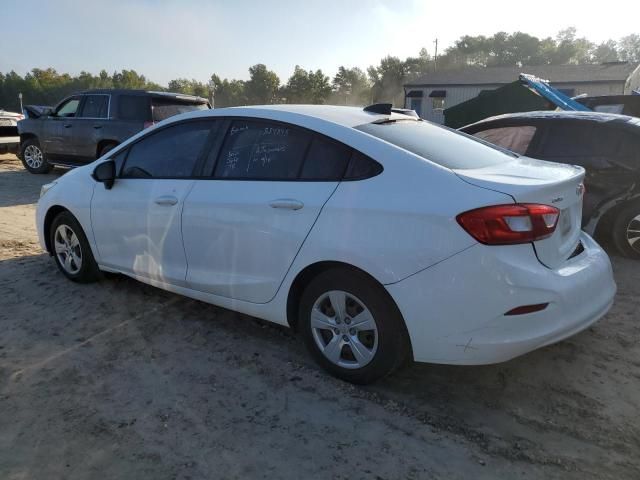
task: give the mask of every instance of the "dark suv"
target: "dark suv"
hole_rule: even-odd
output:
[[[53,108],[25,108],[28,117],[17,124],[20,137],[20,157],[26,169],[33,173],[45,173],[51,169],[53,165],[76,166],[91,162],[136,133],[149,126],[173,115],[190,111],[210,108],[208,101],[203,98],[173,93],[118,89],[87,90],[66,98]]]
[[[592,112],[546,111],[509,114],[490,118],[461,128],[461,131],[526,156],[561,163],[580,165],[586,169],[585,185],[586,189],[583,208],[583,229],[588,233],[610,238],[621,253],[640,260],[640,118],[614,114]]]

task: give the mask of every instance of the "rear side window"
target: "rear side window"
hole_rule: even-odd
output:
[[[190,103],[178,102],[164,99],[152,98],[151,102],[152,106],[152,114],[154,122],[159,122],[174,115],[194,111],[208,109],[208,105],[204,104]]]
[[[601,155],[612,150],[611,146],[607,147],[606,138],[602,138],[598,131],[594,131],[594,127],[589,123],[584,122],[580,123],[566,122],[549,122],[539,148],[540,156],[545,159],[581,157],[588,156]]]
[[[102,119],[108,117],[109,97],[108,95],[86,95],[82,109],[79,116],[82,118],[98,118]]]
[[[122,177],[129,178],[187,178],[192,176],[198,159],[206,144],[209,135],[216,122],[208,121],[187,122],[168,127],[145,137],[131,147],[122,171]]]
[[[148,96],[140,95],[120,95],[118,98],[118,118],[122,120],[145,122],[151,121],[151,114],[150,99]]]
[[[288,125],[268,122],[242,121],[234,121],[230,127],[220,152],[215,171],[215,177],[222,178],[261,180],[267,179],[276,180],[288,180],[297,178],[304,158],[311,139],[311,135]]]
[[[312,142],[304,162],[300,178],[307,180],[341,180],[349,162],[352,150],[347,146],[326,140],[320,137],[315,137]]]
[[[415,154],[444,167],[454,169],[468,169],[479,168],[511,161],[515,155],[469,136],[448,128],[422,121],[406,120],[392,121],[394,122],[364,124],[356,128]]]
[[[369,178],[378,175],[383,171],[383,167],[377,162],[363,154],[357,151],[354,151],[347,170],[344,177],[345,180],[357,180]]]
[[[506,127],[494,128],[478,132],[473,135],[486,141],[522,155],[526,153],[536,132],[536,127],[532,126],[513,126],[511,127]]]

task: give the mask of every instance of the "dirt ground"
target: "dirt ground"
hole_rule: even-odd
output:
[[[619,291],[612,311],[594,327],[566,341],[501,365],[481,367],[414,365],[372,386],[357,388],[329,377],[313,365],[299,340],[286,329],[150,287],[124,277],[110,277],[90,286],[67,282],[37,244],[33,214],[41,185],[65,172],[59,169],[46,176],[29,175],[13,156],[0,155],[0,479],[83,479],[324,478],[347,479],[489,478],[640,479],[640,263],[612,256]]]

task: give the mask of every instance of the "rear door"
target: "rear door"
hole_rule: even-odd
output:
[[[108,190],[96,184],[91,205],[91,219],[101,264],[163,284],[184,285],[187,268],[181,233],[181,212],[187,195],[194,183],[193,176],[215,124],[214,120],[199,120],[170,125],[142,138],[124,151],[112,155],[120,171],[112,189]]]
[[[351,154],[351,149],[308,131],[286,124],[260,120],[234,120],[228,125],[226,135],[220,142],[220,147],[212,149],[215,163],[211,169],[212,175],[207,179],[197,180],[185,201],[182,220],[184,241],[188,264],[187,285],[192,288],[225,297],[256,303],[266,303],[274,297],[288,270],[325,203],[335,190],[345,170]],[[340,235],[340,228],[336,225],[336,235]]]
[[[95,160],[97,152],[97,146],[99,142],[103,137],[103,132],[107,127],[109,120],[110,95],[106,94],[85,94],[83,100],[76,118],[72,137],[78,159],[87,162]]]

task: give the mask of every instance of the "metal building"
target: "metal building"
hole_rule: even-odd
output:
[[[496,89],[516,81],[520,73],[527,73],[549,80],[554,87],[571,96],[585,94],[592,96],[629,94],[640,87],[640,65],[627,62],[610,62],[602,64],[576,65],[550,65],[511,67],[467,67],[459,69],[443,70],[427,74],[404,85],[405,107],[416,110],[422,118],[438,123],[444,123],[443,110],[476,97],[483,91]]]

